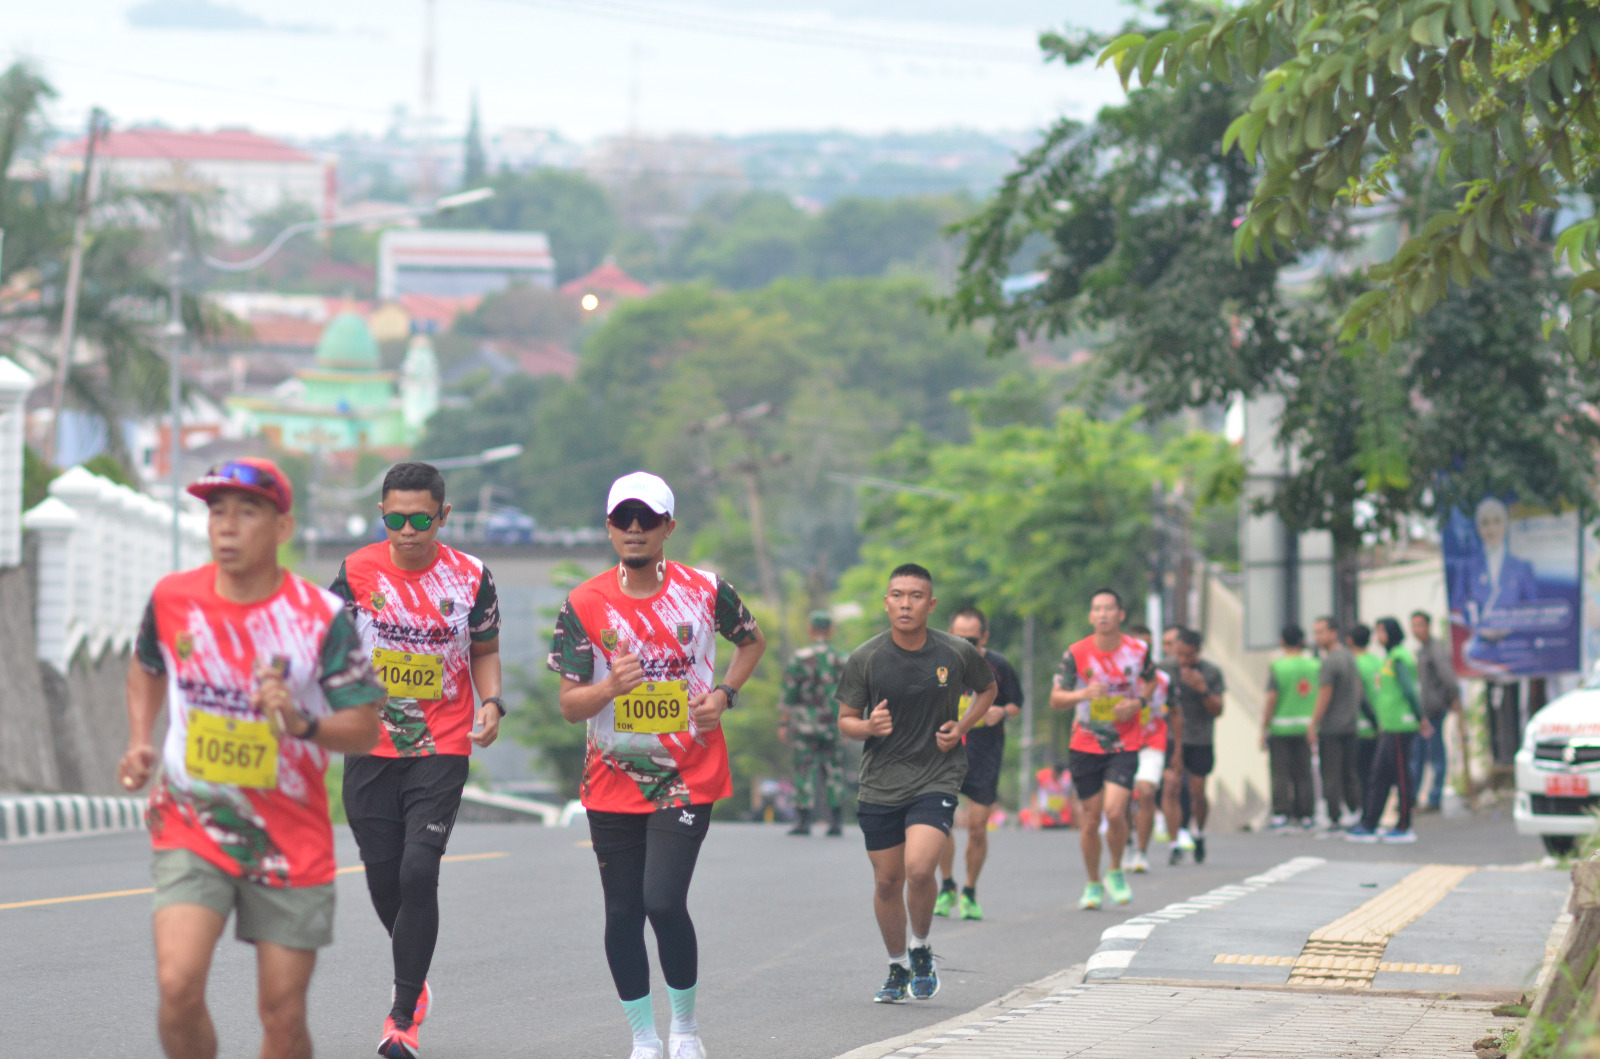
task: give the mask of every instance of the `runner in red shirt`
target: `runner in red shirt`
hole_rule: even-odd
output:
[[[1134,788],[1136,804],[1134,824],[1135,847],[1126,857],[1127,869],[1134,873],[1148,873],[1148,849],[1154,830],[1154,819],[1160,794],[1170,739],[1169,728],[1169,677],[1156,667],[1148,687],[1148,705],[1142,713],[1141,739]],[[1146,626],[1139,624],[1130,627],[1128,631],[1145,645],[1147,653],[1153,650],[1153,632]]]
[[[631,1059],[662,1059],[662,1045],[654,1024],[643,924],[652,922],[673,1012],[668,1048],[671,1059],[704,1059],[694,1011],[698,967],[697,940],[685,901],[699,849],[708,829],[713,801],[732,793],[727,751],[719,722],[765,651],[764,637],[732,586],[714,574],[665,560],[665,544],[675,528],[673,493],[663,479],[638,471],[615,481],[607,498],[608,533],[622,563],[573,589],[557,620],[548,666],[562,677],[558,704],[568,722],[588,721],[588,744],[581,791],[605,894],[607,960],[634,1037]],[[716,684],[714,657],[717,635],[736,644],[724,683]]]
[[[345,809],[361,853],[372,904],[391,939],[394,992],[377,1051],[390,1059],[416,1059],[420,1027],[433,1005],[427,979],[439,927],[438,874],[466,784],[471,746],[488,746],[495,740],[502,714],[498,603],[492,576],[480,560],[436,541],[449,513],[442,474],[428,463],[405,462],[394,465],[385,476],[380,504],[387,537],[347,557],[330,589],[343,599],[388,696],[382,715],[385,733],[372,753],[346,759],[343,787]]]
[[[158,1023],[163,1048],[170,1059],[214,1059],[218,1045],[204,996],[212,955],[230,914],[237,912],[236,937],[256,945],[264,1059],[310,1056],[305,1001],[318,950],[332,941],[334,848],[324,777],[330,752],[360,753],[372,748],[380,731],[376,707],[383,697],[338,598],[278,567],[277,549],[293,535],[292,494],[288,480],[270,460],[240,459],[216,467],[188,489],[209,505],[208,530],[214,562],[158,581],[144,615],[127,678],[130,743],[117,768],[121,785],[135,791],[155,775],[149,813],[155,887],[154,931],[160,1000]],[[167,735],[159,753],[151,741],[163,701],[169,703]]]
[[[1126,904],[1133,896],[1120,867],[1128,836],[1127,807],[1137,768],[1137,752],[1143,740],[1141,715],[1148,705],[1149,689],[1140,685],[1149,680],[1149,648],[1121,631],[1125,614],[1120,594],[1105,587],[1092,594],[1089,618],[1094,634],[1072,645],[1064,655],[1051,694],[1051,708],[1075,711],[1069,751],[1069,768],[1083,811],[1079,818],[1080,844],[1088,880],[1079,904],[1084,909],[1099,909],[1107,890],[1115,903]],[[1100,876],[1101,841],[1098,829],[1103,815],[1107,822],[1106,847],[1112,864],[1103,885]]]

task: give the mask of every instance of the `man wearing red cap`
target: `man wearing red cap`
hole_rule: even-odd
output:
[[[656,475],[634,471],[613,483],[606,506],[609,535],[621,563],[573,589],[558,617],[548,666],[560,675],[559,707],[568,722],[588,721],[587,752],[581,790],[605,896],[605,947],[612,976],[634,1037],[630,1059],[663,1059],[663,1048],[654,1023],[644,925],[651,921],[672,1010],[667,1059],[705,1059],[695,1014],[698,962],[697,937],[687,909],[687,893],[715,799],[731,795],[729,761],[719,719],[754,670],[766,644],[761,631],[732,586],[713,573],[666,561],[664,545],[675,528],[673,492]],[[716,683],[714,654],[718,635],[736,645],[723,683]]]
[[[292,490],[284,474],[268,460],[239,459],[217,466],[188,489],[207,503],[212,564],[167,576],[157,583],[144,615],[126,682],[131,737],[117,772],[125,789],[139,789],[155,774],[149,809],[155,888],[154,930],[160,1000],[158,1022],[162,1044],[170,1059],[215,1059],[218,1041],[204,999],[212,953],[231,913],[236,913],[236,937],[256,945],[263,1059],[302,1059],[312,1054],[305,1003],[317,949],[332,942],[334,847],[324,776],[330,753],[365,753],[380,735],[377,705],[384,698],[340,599],[279,567],[276,552],[293,535]],[[159,752],[151,741],[163,702],[169,703],[167,735]]]

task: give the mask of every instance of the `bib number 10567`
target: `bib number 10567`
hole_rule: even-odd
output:
[[[185,760],[187,773],[205,782],[268,790],[277,786],[278,742],[267,721],[229,718],[199,710],[189,712]]]
[[[615,699],[615,727],[618,732],[638,734],[664,734],[688,731],[687,681],[663,681],[643,684]]]

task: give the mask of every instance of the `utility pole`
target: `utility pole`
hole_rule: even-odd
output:
[[[46,439],[45,460],[52,465],[56,459],[65,391],[75,337],[75,322],[81,286],[83,260],[87,243],[87,219],[91,201],[91,188],[96,147],[105,115],[101,108],[95,107],[90,112],[85,150],[83,173],[79,191],[67,280],[64,294],[63,315],[58,337],[56,376],[53,389],[51,429]]]
[[[1034,733],[1034,713],[1037,690],[1035,686],[1035,647],[1036,619],[1032,614],[1023,617],[1022,680],[1024,690],[1021,719],[1018,788],[1018,812],[1028,807],[1032,788]]]
[[[424,33],[420,85],[421,131],[419,150],[419,179],[421,195],[425,199],[431,199],[435,193],[436,178],[432,144],[435,91],[436,0],[424,0]]]
[[[170,481],[170,504],[172,513],[171,536],[171,570],[176,573],[181,567],[181,535],[180,520],[182,489],[181,454],[182,445],[181,426],[181,354],[185,333],[181,304],[181,283],[183,262],[182,215],[181,199],[174,219],[179,227],[176,247],[169,253],[169,319],[164,331],[169,357],[169,427],[168,450]]]

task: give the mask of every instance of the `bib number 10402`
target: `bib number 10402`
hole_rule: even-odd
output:
[[[442,698],[442,660],[440,655],[414,653],[378,648],[372,651],[374,670],[392,698],[409,698],[425,700]]]
[[[638,734],[665,734],[688,731],[688,698],[686,681],[663,681],[643,684],[615,699],[615,727],[618,732]]]

